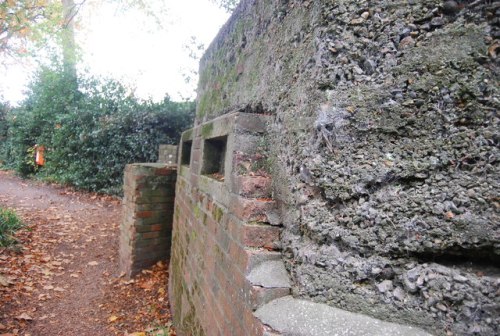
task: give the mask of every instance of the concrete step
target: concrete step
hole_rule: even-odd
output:
[[[291,285],[288,273],[281,258],[279,260],[267,260],[256,265],[247,275],[247,279],[252,285],[251,295],[252,309],[255,310],[267,303],[278,298],[290,295]]]
[[[294,298],[290,296],[286,296],[272,301],[259,308],[254,314],[263,324],[269,327],[266,335],[320,336],[430,336],[432,335],[420,329],[408,326],[383,321],[363,315],[342,310],[327,305]]]

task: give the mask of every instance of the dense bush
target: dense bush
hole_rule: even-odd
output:
[[[125,164],[135,162],[153,162],[157,160],[159,144],[177,144],[181,132],[191,126],[194,114],[194,102],[172,102],[167,96],[162,103],[145,102],[140,101],[128,93],[126,88],[114,81],[91,78],[79,79],[79,91],[73,91],[62,71],[56,69],[42,68],[31,85],[28,97],[21,106],[8,113],[7,120],[8,124],[7,137],[0,152],[4,161],[22,175],[36,174],[44,178],[75,186],[82,189],[112,193],[119,193],[121,189],[123,171]],[[33,162],[33,154],[30,150],[36,144],[46,146],[46,165],[38,171]]]
[[[15,231],[22,227],[21,221],[17,215],[11,210],[5,209],[0,208],[0,246],[3,247],[10,245],[15,242],[13,235]]]
[[[8,105],[0,101],[0,169],[1,167],[3,154],[2,156],[2,151],[4,147],[2,146],[5,142],[6,140],[8,127],[7,126],[7,117]]]

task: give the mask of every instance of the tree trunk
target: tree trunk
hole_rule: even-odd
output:
[[[63,69],[68,80],[71,91],[75,92],[77,89],[77,81],[76,64],[77,58],[74,25],[74,19],[77,12],[74,0],[62,0],[64,22],[63,20],[62,35],[63,63]]]

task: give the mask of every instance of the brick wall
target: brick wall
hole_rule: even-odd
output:
[[[174,203],[176,176],[176,167],[158,163],[139,163],[126,165],[124,179],[123,218],[121,225],[120,248],[120,268],[129,278],[144,268],[151,266],[160,260],[166,260],[170,254],[172,224]]]
[[[253,314],[256,309],[270,300],[289,294],[288,278],[279,251],[280,222],[273,222],[275,205],[270,192],[271,181],[267,169],[266,147],[264,135],[267,120],[264,115],[234,113],[222,117],[185,132],[182,137],[180,165],[176,193],[169,290],[175,325],[179,335],[262,335],[263,327]]]

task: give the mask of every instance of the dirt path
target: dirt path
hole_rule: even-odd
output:
[[[0,285],[0,335],[127,335],[133,332],[141,336],[145,330],[152,335],[170,334],[160,326],[169,325],[169,314],[167,310],[166,287],[167,274],[165,265],[160,264],[133,281],[128,281],[120,276],[118,268],[118,242],[121,205],[119,200],[87,193],[74,192],[68,189],[21,180],[9,173],[0,171],[0,207],[14,209],[23,219],[27,226],[18,233],[19,244],[13,248],[0,250],[0,275],[10,283],[6,286]]]

